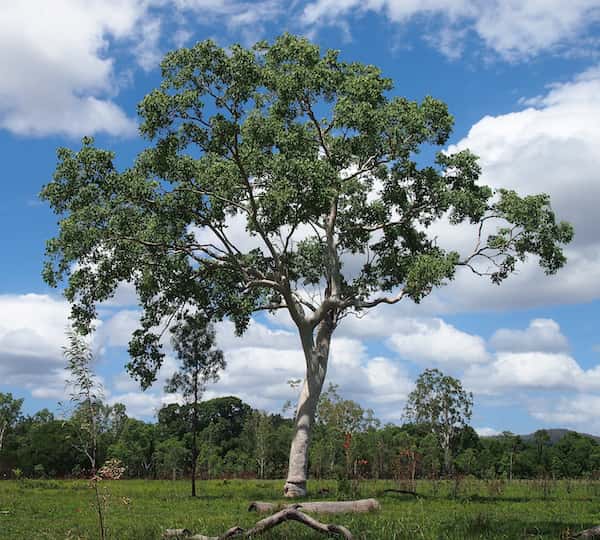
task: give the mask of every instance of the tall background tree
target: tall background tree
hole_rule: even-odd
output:
[[[58,235],[49,241],[44,277],[53,286],[67,276],[66,297],[74,303],[72,316],[84,330],[96,316],[96,303],[109,298],[122,280],[134,283],[144,316],[130,344],[130,371],[146,387],[152,383],[163,357],[160,346],[161,326],[173,318],[201,309],[233,320],[239,333],[245,330],[253,312],[286,309],[297,328],[307,368],[297,407],[285,492],[289,497],[306,494],[308,451],[315,412],[327,371],[331,338],[345,314],[410,299],[417,302],[452,278],[460,266],[500,284],[528,254],[535,254],[546,273],[554,273],[566,262],[561,246],[572,239],[572,227],[556,221],[547,195],[518,196],[514,191],[493,191],[477,182],[480,172],[476,157],[466,150],[453,154],[439,152],[433,163],[424,166],[415,158],[421,147],[446,145],[454,122],[444,103],[428,96],[420,103],[393,95],[393,83],[375,66],[341,60],[338,51],[325,51],[305,39],[286,34],[271,43],[261,42],[249,49],[236,45],[224,50],[210,40],[169,53],[162,63],[163,83],[140,102],[141,134],[154,142],[122,173],[114,167],[112,152],[96,148],[88,137],[78,153],[62,147],[53,181],[44,187],[41,195],[60,217]],[[454,224],[465,222],[479,224],[472,252],[461,254],[443,248],[426,230],[442,217]],[[242,240],[230,227],[241,222],[249,238]]]
[[[196,471],[198,456],[198,449],[197,438],[199,427],[199,405],[207,383],[211,381],[216,382],[219,377],[219,373],[225,366],[223,352],[216,347],[214,326],[204,314],[198,313],[193,316],[189,316],[172,328],[173,346],[181,363],[179,370],[172,375],[165,387],[166,391],[172,393],[180,393],[190,408],[192,444],[191,451],[191,496],[196,497]]]
[[[399,482],[398,488],[415,491],[417,479],[438,479],[443,463],[443,455],[438,438],[427,424],[386,425],[379,428],[379,422],[366,413],[361,422],[351,422],[352,437],[347,449],[345,443],[347,430],[346,415],[318,415],[311,448],[311,473],[320,478],[339,478],[348,475],[352,478],[393,478]],[[539,433],[520,436],[506,433],[482,438],[468,425],[458,429],[452,443],[455,471],[485,479],[534,478],[597,478],[600,470],[600,438],[561,429],[547,431],[542,440],[543,452],[538,451]],[[200,402],[199,408],[199,472],[208,477],[220,476],[280,478],[285,473],[293,426],[292,419],[257,411],[236,397],[229,396]],[[167,404],[159,411],[158,422],[152,423],[127,417],[123,406],[101,404],[105,421],[98,423],[98,466],[102,465],[106,457],[122,460],[129,478],[175,478],[191,473],[190,405]],[[6,436],[3,450],[0,454],[0,478],[15,475],[52,477],[79,476],[89,468],[89,461],[72,443],[81,424],[76,413],[71,418],[55,419],[52,413],[45,409],[31,415],[21,415]],[[343,398],[337,391],[322,394],[320,402],[333,401],[332,412],[339,407],[353,412],[362,409],[359,404]],[[432,488],[436,490],[441,486],[433,481]]]
[[[445,472],[449,473],[452,467],[453,457],[453,446],[456,442],[456,436],[460,429],[466,426],[471,417],[473,402],[472,393],[466,392],[458,379],[445,375],[437,369],[427,369],[417,379],[414,390],[409,394],[404,414],[407,420],[416,424],[425,424],[436,437],[443,454]]]

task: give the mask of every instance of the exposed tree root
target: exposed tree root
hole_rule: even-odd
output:
[[[297,521],[315,530],[324,534],[335,534],[346,540],[354,540],[352,535],[349,530],[342,526],[322,523],[294,508],[286,508],[257,522],[251,529],[245,530],[238,526],[233,527],[220,536],[216,537],[211,537],[197,534],[193,535],[188,529],[167,529],[162,538],[193,540],[225,540],[231,538],[252,538],[280,524],[290,520]]]
[[[363,500],[347,501],[322,501],[298,503],[289,505],[283,505],[275,503],[263,502],[252,502],[247,511],[255,511],[259,513],[265,513],[274,512],[279,510],[292,508],[306,512],[313,512],[323,514],[352,513],[362,513],[380,510],[380,505],[376,499],[364,499]]]
[[[580,539],[600,539],[600,526],[595,526],[597,527],[590,528],[579,532],[575,534],[572,538]]]

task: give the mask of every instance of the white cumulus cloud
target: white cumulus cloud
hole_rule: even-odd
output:
[[[466,137],[448,150],[453,151],[469,148],[478,156],[483,170],[481,182],[495,188],[506,187],[522,194],[549,193],[557,219],[571,222],[575,229],[575,240],[564,249],[569,261],[555,276],[545,276],[533,258],[519,267],[519,271],[498,287],[465,271],[458,272],[455,279],[449,286],[434,293],[449,309],[467,311],[495,309],[510,309],[548,304],[587,302],[600,297],[600,241],[596,232],[600,229],[600,215],[596,208],[600,195],[600,154],[596,151],[600,144],[600,123],[590,120],[600,116],[600,68],[592,68],[566,83],[552,85],[546,94],[527,101],[529,106],[518,112],[483,118],[472,127]],[[454,246],[468,245],[453,228],[443,226],[435,230],[442,246],[448,241]],[[465,225],[460,231],[464,238],[474,239],[477,231]]]
[[[462,379],[466,386],[473,391],[482,395],[497,395],[525,391],[549,391],[553,392],[572,391],[581,392],[600,391],[600,365],[586,370],[571,355],[563,353],[533,352],[521,352],[517,353],[499,352],[491,363],[485,365],[471,366],[464,372]]]
[[[497,350],[516,352],[563,352],[569,349],[567,338],[561,333],[559,324],[551,319],[533,319],[526,330],[501,329],[497,330],[492,337],[490,343]]]
[[[501,432],[493,428],[489,427],[478,427],[474,428],[478,435],[482,437],[491,437],[495,436],[500,435]]]
[[[139,0],[54,0],[50,2],[38,2],[33,0],[3,3],[0,19],[0,64],[4,67],[0,83],[0,127],[21,135],[41,136],[58,133],[73,136],[103,132],[115,135],[129,135],[135,132],[136,124],[112,99],[118,88],[113,57],[108,53],[110,40],[123,40],[131,36],[146,13],[146,2]]]
[[[489,359],[489,355],[486,349],[484,340],[479,336],[466,333],[440,319],[436,319],[411,320],[408,328],[401,332],[392,333],[388,341],[391,348],[400,354],[403,358],[422,364],[436,364],[442,366],[447,365],[451,367],[482,363]]]
[[[596,0],[577,0],[567,3],[560,0],[386,0],[315,0],[308,3],[303,10],[301,20],[308,27],[335,25],[347,30],[352,20],[371,12],[380,14],[392,23],[402,25],[418,18],[430,22],[439,22],[424,35],[427,41],[436,45],[440,51],[451,57],[457,57],[464,47],[464,41],[469,33],[476,35],[489,49],[509,60],[527,58],[547,50],[582,54],[586,52],[580,38],[587,35],[592,25],[600,19],[600,3]]]

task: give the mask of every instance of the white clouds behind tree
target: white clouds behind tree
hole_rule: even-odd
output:
[[[596,0],[578,0],[567,3],[557,0],[534,1],[498,0],[489,1],[477,0],[428,0],[424,1],[388,0],[367,1],[349,0],[342,2],[335,0],[315,0],[307,3],[302,12],[302,21],[309,28],[317,28],[327,25],[340,27],[348,34],[352,34],[352,25],[368,13],[377,13],[394,25],[405,26],[416,19],[426,20],[430,28],[424,35],[427,41],[449,57],[455,59],[463,53],[469,35],[476,35],[488,50],[505,60],[523,60],[544,52],[556,52],[574,54],[590,53],[580,41],[600,18],[600,3]]]

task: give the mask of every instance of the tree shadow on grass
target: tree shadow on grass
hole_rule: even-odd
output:
[[[527,538],[546,539],[569,538],[577,532],[593,525],[583,525],[565,520],[523,520],[507,514],[505,520],[485,513],[479,513],[472,516],[463,518],[447,524],[448,538],[463,538],[467,539],[484,538],[509,538],[514,539]]]
[[[591,496],[574,496],[566,498],[560,495],[552,496],[535,495],[521,496],[504,496],[500,495],[496,496],[468,495],[470,496],[459,497],[453,500],[464,502],[470,502],[495,504],[502,503],[521,503],[542,502],[546,503],[585,502],[591,502],[595,500],[595,498]],[[442,497],[451,501],[453,499],[449,497]]]

